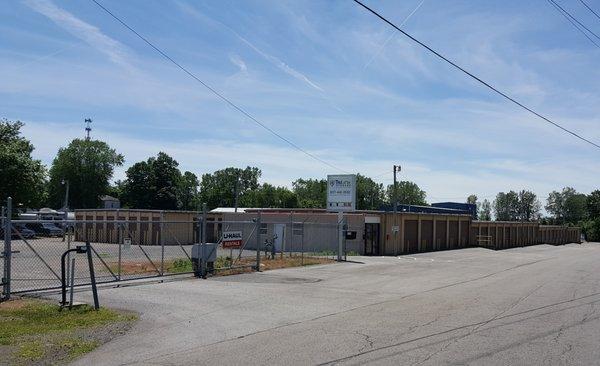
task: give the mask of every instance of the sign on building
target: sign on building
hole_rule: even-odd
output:
[[[241,248],[243,244],[243,236],[242,231],[229,231],[227,232],[223,232],[222,237],[222,244],[223,248]]]
[[[327,175],[327,182],[328,186],[327,195],[327,210],[332,211],[339,212],[354,211],[356,206],[356,175],[350,174],[352,175]]]

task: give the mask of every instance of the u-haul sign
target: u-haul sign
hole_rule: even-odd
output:
[[[242,231],[230,231],[226,232],[223,232],[222,237],[222,244],[223,248],[238,248],[242,247],[243,243],[243,236]]]

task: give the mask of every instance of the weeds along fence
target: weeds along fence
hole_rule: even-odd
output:
[[[91,246],[96,279],[98,283],[106,283],[192,273],[192,246],[204,239],[209,243],[216,243],[216,260],[210,273],[217,275],[288,266],[276,260],[295,260],[294,265],[316,264],[337,259],[338,249],[342,244],[342,259],[356,250],[346,248],[345,230],[353,230],[340,224],[296,221],[285,223],[256,220],[206,222],[206,236],[202,235],[202,218],[190,221],[168,221],[130,220],[117,217],[113,220],[13,220],[9,217],[2,217],[3,258],[1,262],[3,291],[3,298],[8,298],[10,294],[61,288],[61,257],[65,252],[89,241]],[[66,276],[69,285],[72,272],[74,286],[89,285],[89,271],[86,254],[69,253],[66,257]],[[223,241],[224,233],[241,232],[241,241],[233,243]]]

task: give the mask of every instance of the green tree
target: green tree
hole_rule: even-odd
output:
[[[298,207],[298,200],[296,194],[287,188],[285,187],[276,187],[268,183],[264,183],[256,189],[245,192],[243,196],[240,200],[241,205],[245,207],[266,208],[294,208]]]
[[[515,221],[518,219],[519,205],[519,197],[517,193],[511,190],[507,193],[501,192],[498,193],[493,203],[496,220],[501,221]]]
[[[521,221],[535,221],[540,218],[541,204],[537,197],[535,193],[525,190],[521,190],[518,194],[518,200],[517,219]]]
[[[582,230],[585,236],[588,241],[600,242],[600,217],[596,217],[595,219],[592,219],[582,222]]]
[[[234,207],[235,201],[236,187],[238,192],[238,202],[241,207],[242,197],[252,190],[258,189],[259,185],[258,180],[262,174],[259,168],[253,167],[247,167],[244,169],[229,167],[224,169],[202,175],[200,186],[200,202],[206,203],[209,209],[220,207]]]
[[[103,141],[75,139],[65,148],[60,148],[50,170],[50,179],[48,187],[49,195],[49,204],[53,207],[62,207],[64,199],[67,180],[70,187],[68,207],[73,208],[96,208],[99,204],[99,197],[108,193],[110,186],[109,182],[113,175],[114,168],[123,164],[124,158]]]
[[[600,190],[594,190],[588,195],[587,200],[587,206],[589,217],[593,219],[600,218]]]
[[[397,194],[398,204],[421,205],[427,205],[426,198],[426,192],[419,187],[416,183],[408,181],[401,181],[397,183]],[[394,201],[394,193],[393,184],[389,184],[387,188],[386,193],[387,199],[389,203],[393,205]]]
[[[297,197],[299,207],[308,208],[325,208],[327,199],[327,181],[324,179],[304,179],[300,178],[292,183],[293,191]]]
[[[563,224],[565,223],[576,224],[588,216],[587,208],[588,210],[587,195],[579,193],[572,187],[564,187],[561,192],[554,191],[549,194],[545,208],[553,217],[556,223]]]
[[[472,194],[467,197],[466,203],[470,204],[474,204],[477,205],[478,203],[478,199],[477,195]]]
[[[356,184],[357,206],[356,208],[360,210],[377,210],[384,204],[385,198],[385,193],[383,184],[377,183],[370,178],[357,173]]]
[[[468,196],[466,202],[467,204],[471,204],[476,206],[476,214],[474,218],[475,219],[477,219],[481,210],[481,204],[482,203],[478,202],[478,198],[477,195],[472,194]]]
[[[183,186],[181,173],[178,168],[178,162],[164,152],[159,152],[157,156],[149,158],[148,160],[136,163],[129,168],[126,172],[126,179],[123,183],[123,203],[125,207],[144,209],[156,209],[173,210],[181,208],[182,204],[180,200],[182,186]],[[189,174],[188,178],[193,179]]]
[[[153,158],[149,159],[149,163],[152,167],[153,177],[153,187],[154,191],[152,203],[153,208],[158,209],[167,209],[174,210],[180,208],[181,204],[179,200],[179,196],[182,176],[178,166],[178,162],[165,153],[160,152],[152,162]]]
[[[491,210],[492,212],[490,200],[484,199],[480,206],[478,216],[479,220],[485,221],[489,221],[492,219],[491,216]]]
[[[38,207],[45,199],[46,169],[39,160],[33,159],[31,155],[34,149],[33,145],[25,138],[21,136],[20,128],[25,124],[19,121],[13,122],[3,119],[0,122],[0,201],[3,206],[8,196],[12,197],[15,207],[22,205],[26,207]]]
[[[197,210],[199,205],[198,196],[199,181],[196,175],[193,172],[185,171],[181,178],[179,190],[179,194],[180,208],[184,210]]]
[[[137,162],[127,169],[126,174],[126,178],[121,185],[121,194],[120,198],[124,207],[135,208],[151,208],[153,191],[153,174],[151,164],[151,162],[143,161],[141,162]]]

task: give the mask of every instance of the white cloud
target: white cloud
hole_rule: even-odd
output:
[[[129,68],[130,64],[128,60],[129,56],[125,46],[101,32],[99,28],[90,24],[85,22],[69,12],[57,6],[50,0],[24,0],[25,4],[35,11],[47,17],[60,27],[72,34],[74,36],[84,41],[108,57],[112,62]]]
[[[232,63],[239,68],[242,73],[247,71],[247,67],[246,63],[242,60],[240,56],[233,54],[235,55],[230,55],[230,57],[229,58]]]

